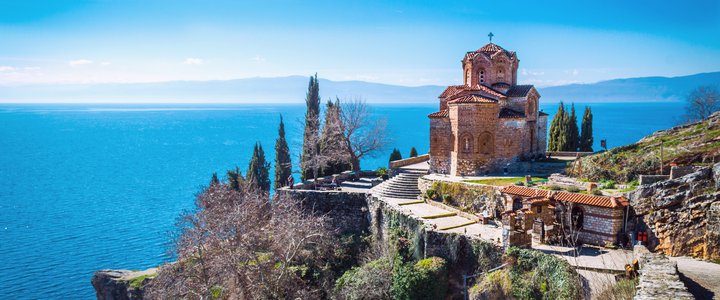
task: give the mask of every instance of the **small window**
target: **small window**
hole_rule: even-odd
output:
[[[584,214],[581,208],[577,207],[572,208],[571,218],[572,224],[574,228],[579,230],[583,228]]]
[[[541,206],[537,206],[536,208],[536,212],[539,214],[542,213],[542,208]]]
[[[514,211],[522,209],[523,206],[522,199],[518,197],[514,198],[513,199],[513,204],[512,208]]]

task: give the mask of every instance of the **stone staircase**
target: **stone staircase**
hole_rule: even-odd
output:
[[[428,173],[423,170],[408,170],[402,172],[374,188],[374,193],[379,196],[388,198],[401,199],[417,199],[421,192],[418,188],[418,179]]]

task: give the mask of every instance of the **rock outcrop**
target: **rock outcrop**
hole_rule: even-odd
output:
[[[650,229],[648,244],[648,248],[654,251],[659,251],[670,256],[686,255],[706,259],[720,259],[720,193],[718,189],[720,182],[720,163],[710,167],[699,168],[694,172],[679,178],[659,182],[649,185],[644,185],[629,194],[629,198],[634,211]]]
[[[95,272],[91,280],[91,282],[96,292],[97,299],[110,300],[126,300],[143,299],[143,288],[157,273],[157,269],[153,268],[143,271],[117,270],[112,270],[106,269]]]

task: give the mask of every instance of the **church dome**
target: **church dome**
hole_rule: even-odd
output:
[[[500,47],[500,46],[493,43],[489,43],[484,46],[478,49],[476,52],[485,52],[494,53],[501,50],[507,52],[504,48]]]

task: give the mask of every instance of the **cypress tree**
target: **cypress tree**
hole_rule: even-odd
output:
[[[317,77],[317,73],[315,76],[311,76],[309,82],[305,102],[306,100],[306,105],[305,126],[303,136],[303,144],[300,164],[301,166],[302,180],[313,177],[313,169],[307,165],[307,161],[311,160],[313,156],[317,154],[318,148],[317,143],[319,139],[319,126],[320,106],[319,87]]]
[[[566,140],[566,146],[563,151],[576,151],[579,147],[579,131],[577,123],[577,117],[574,105],[572,102],[571,107],[571,111],[570,115],[566,118],[567,126],[566,124],[567,131],[564,133],[567,135]]]
[[[275,144],[275,166],[274,189],[277,189],[286,185],[289,177],[291,176],[292,168],[292,164],[288,144],[285,138],[285,129],[282,116],[280,116],[280,122],[278,130],[278,137]]]
[[[264,152],[262,147],[259,142],[255,144],[252,157],[248,167],[248,171],[246,172],[247,180],[262,191],[269,191],[270,187],[269,172],[270,163],[266,162]]]
[[[244,179],[238,167],[236,166],[237,167],[233,170],[229,170],[227,171],[228,183],[231,189],[238,191],[239,191],[240,187],[244,181]]]
[[[593,117],[590,107],[586,106],[583,117],[581,126],[580,145],[580,151],[588,152],[592,152],[593,150],[592,148],[594,141],[592,130],[592,121]]]
[[[327,165],[322,167],[320,176],[326,176],[343,172],[352,168],[347,158],[347,146],[344,142],[345,140],[343,131],[344,127],[342,122],[340,100],[336,98],[336,102],[328,101],[326,105],[324,126],[321,133],[320,140],[320,154],[328,159]]]
[[[211,180],[210,185],[211,186],[219,185],[220,183],[216,172],[213,172]]]
[[[558,109],[551,122],[548,146],[548,151],[562,151],[564,147],[565,143],[565,136],[563,128],[566,123],[564,117],[566,114],[562,100],[559,104]]]
[[[418,155],[417,151],[415,147],[412,147],[410,151],[410,157],[417,157]]]
[[[402,156],[400,152],[397,148],[394,148],[390,156],[389,161],[394,161],[403,159],[402,158]]]

